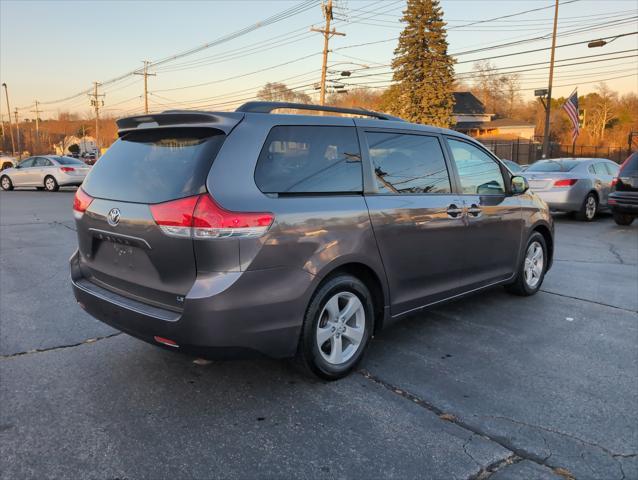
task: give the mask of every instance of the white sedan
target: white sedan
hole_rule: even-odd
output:
[[[79,186],[90,171],[90,167],[81,161],[70,157],[62,156],[47,155],[30,157],[19,163],[16,167],[7,169],[0,172],[0,185],[3,190],[11,190],[15,187],[34,187],[40,190],[56,191],[62,186]]]

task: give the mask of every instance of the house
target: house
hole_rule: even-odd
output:
[[[530,123],[509,118],[493,119],[495,114],[486,112],[484,106],[480,100],[470,92],[454,92],[455,106],[454,104],[453,112],[456,122],[454,129],[458,131],[477,138],[502,139],[523,139],[530,140],[534,138],[535,129],[535,125]]]
[[[455,103],[453,109],[453,114],[456,122],[454,129],[463,133],[470,134],[483,124],[491,121],[494,114],[487,113],[484,106],[480,100],[470,92],[454,92],[453,94]]]
[[[54,145],[55,149],[57,155],[67,155],[73,153],[68,149],[76,144],[79,149],[78,154],[82,155],[86,153],[97,153],[97,147],[94,137],[86,136],[80,138],[76,136],[66,136],[62,142]]]
[[[520,139],[533,140],[535,133],[535,125],[527,122],[508,118],[503,118],[484,123],[479,128],[477,137],[482,138],[487,137],[497,139]]]

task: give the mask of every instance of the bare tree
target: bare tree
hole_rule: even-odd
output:
[[[593,103],[590,114],[590,125],[596,139],[600,142],[604,141],[605,131],[608,125],[615,117],[615,111],[614,107],[618,100],[618,94],[610,89],[606,83],[602,82],[596,86],[596,96]]]
[[[273,83],[269,82],[261,89],[257,92],[257,98],[267,101],[292,102],[297,103],[304,103],[306,104],[311,102],[310,96],[302,92],[296,92],[282,83],[274,82]]]

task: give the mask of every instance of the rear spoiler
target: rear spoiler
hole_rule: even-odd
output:
[[[180,110],[173,110],[161,113],[136,116],[122,118],[117,120],[118,134],[120,137],[129,132],[150,129],[177,127],[195,127],[214,128],[222,131],[227,134],[244,118],[244,113],[232,112],[214,113],[186,111]]]

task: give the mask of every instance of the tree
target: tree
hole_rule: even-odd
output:
[[[454,61],[448,53],[448,44],[443,13],[438,0],[408,0],[406,9],[401,20],[406,26],[400,35],[398,45],[394,52],[394,58],[392,62],[394,86],[386,96],[391,102],[390,111],[412,122],[425,123],[446,127],[453,123],[453,109]]]
[[[68,151],[73,154],[78,154],[80,153],[80,149],[79,145],[74,143],[68,146]]]
[[[590,113],[590,120],[589,124],[593,133],[593,137],[600,142],[604,141],[605,130],[609,124],[615,117],[614,107],[618,99],[617,93],[613,91],[602,81],[596,88],[596,93],[588,95],[594,101]]]
[[[274,82],[273,83],[269,82],[261,89],[257,92],[257,98],[261,100],[270,101],[287,102],[302,103],[306,104],[311,102],[310,96],[301,92],[296,92],[282,83]]]

